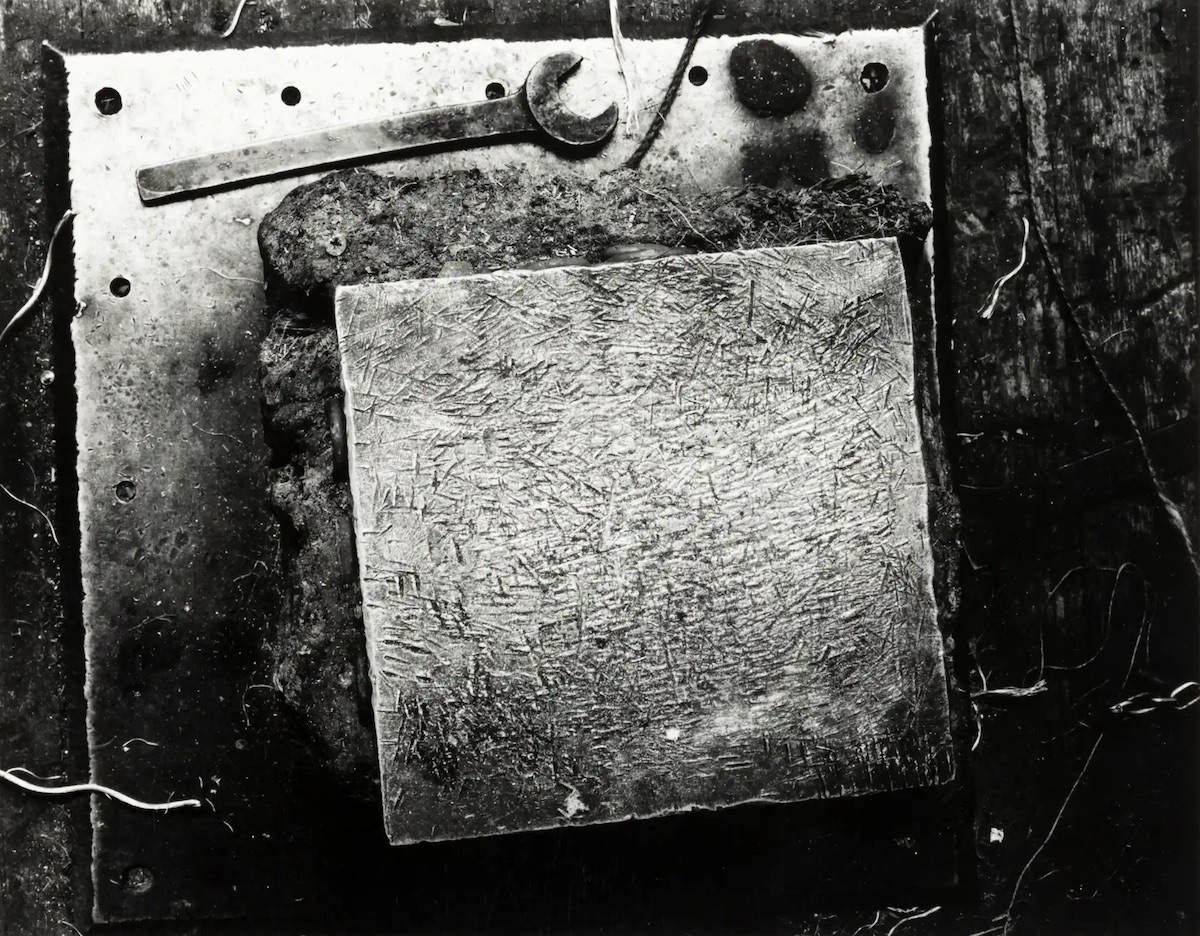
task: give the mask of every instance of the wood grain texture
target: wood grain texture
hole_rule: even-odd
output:
[[[896,242],[874,240],[668,259],[646,263],[344,288],[338,291],[337,315],[351,444],[351,475],[389,833],[396,843],[613,819],[759,799],[784,801],[935,783],[951,776],[944,675],[933,601],[924,472],[914,406],[911,325]]]
[[[976,264],[1001,274],[1019,255],[1022,217],[1045,234],[1083,329],[1146,432],[1169,424],[1189,411],[1195,392],[1195,274],[1193,243],[1196,197],[1194,21],[1186,9],[1091,1],[1048,10],[1029,3],[1008,4],[973,22],[971,33],[945,39],[973,64],[961,87],[947,97],[948,173],[952,196],[950,236],[960,270]],[[1100,384],[1081,360],[1035,238],[1031,235],[1027,270],[1010,284],[993,319],[981,322],[976,314],[990,283],[962,278],[955,327],[960,430],[972,436],[964,450],[965,480],[986,485],[1021,480],[1044,466],[1077,458],[1128,439],[1128,432]],[[1037,434],[1036,445],[1003,437],[1017,426]],[[1014,348],[1014,354],[996,354],[996,344]],[[994,115],[993,121],[978,120],[980,110]]]
[[[49,310],[68,282],[55,276],[45,296],[0,346],[0,484],[46,516],[0,492],[0,539],[4,572],[0,576],[0,768],[25,768],[43,776],[86,776],[86,741],[81,730],[83,665],[75,603],[78,599],[69,551],[78,541],[69,504],[70,487],[60,470],[64,402],[71,384],[69,362],[61,359],[63,331]],[[77,918],[88,825],[87,802],[33,798],[7,786],[0,790],[0,934],[54,933],[57,920]],[[0,238],[0,322],[4,322],[24,304],[45,260],[52,223],[46,224],[44,214],[58,215],[65,207],[59,198],[44,206],[47,195],[37,168],[45,156],[38,62],[0,43]],[[60,271],[71,255],[67,237],[58,241],[53,269]]]

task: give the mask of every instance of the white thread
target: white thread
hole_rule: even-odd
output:
[[[43,795],[69,795],[85,792],[100,793],[136,809],[162,812],[182,808],[198,808],[202,805],[198,799],[190,799],[171,801],[164,803],[149,803],[135,799],[114,789],[98,784],[86,783],[52,787],[35,784],[18,777],[13,771],[0,769],[0,778],[5,780],[27,791]]]
[[[1029,231],[1029,222],[1027,218],[1022,218],[1024,233],[1019,261],[1013,269],[996,280],[991,290],[988,301],[979,311],[979,318],[990,319],[998,302],[1001,288],[1023,268],[1026,262]]]
[[[626,134],[631,135],[639,130],[639,113],[643,107],[643,98],[640,82],[634,68],[627,58],[624,46],[624,38],[620,28],[619,11],[619,0],[609,0],[610,22],[614,53],[617,61],[618,69],[624,82],[626,95],[625,112]]]

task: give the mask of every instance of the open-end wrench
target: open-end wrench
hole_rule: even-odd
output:
[[[500,136],[539,135],[566,147],[580,148],[600,144],[612,134],[619,116],[615,102],[596,117],[582,117],[567,108],[559,96],[561,82],[578,67],[583,57],[567,50],[547,56],[536,63],[522,87],[514,93],[494,100],[432,108],[250,144],[228,151],[186,158],[136,171],[140,200],[149,204],[265,178],[310,171],[342,163],[390,155],[417,147],[458,142],[481,141]]]

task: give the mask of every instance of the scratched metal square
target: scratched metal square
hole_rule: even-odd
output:
[[[479,99],[492,80],[514,89],[540,56],[569,46],[585,54],[584,72],[567,87],[582,109],[606,96],[624,99],[610,41],[594,40],[500,41],[66,56],[77,308],[73,329],[78,397],[77,435],[92,778],[147,798],[200,795],[207,803],[201,814],[144,815],[98,797],[93,804],[94,914],[98,921],[271,912],[305,901],[308,891],[297,855],[312,845],[288,807],[287,741],[249,718],[244,700],[272,677],[259,649],[275,612],[268,600],[280,549],[267,502],[256,359],[265,306],[256,224],[303,176],[156,207],[141,205],[133,183],[136,168],[249,141],[432,105]],[[710,76],[702,87],[687,83],[643,171],[703,187],[740,183],[748,150],[775,152],[797,137],[821,137],[832,174],[858,169],[895,183],[915,198],[929,197],[926,84],[922,33],[915,30],[850,32],[831,42],[809,37],[774,37],[800,54],[813,76],[813,97],[803,112],[784,119],[755,119],[736,105],[727,66],[728,51],[740,37],[704,37],[693,58]],[[592,174],[617,165],[636,143],[636,132],[623,129],[599,157],[570,164],[528,142],[383,163],[383,171],[426,174],[453,168],[505,164]],[[680,39],[627,42],[651,105],[661,96],[679,51]],[[882,153],[868,154],[853,142],[853,124],[867,106],[885,107],[895,120],[895,140]],[[890,84],[873,98],[858,83],[869,62],[887,62]],[[298,106],[284,105],[280,91],[292,85],[302,92]],[[265,875],[261,869],[280,862],[298,869],[291,875]],[[97,105],[113,96],[120,94],[121,110],[107,115]]]
[[[913,336],[899,247],[879,239],[668,258],[651,262],[353,286],[337,290],[336,316],[346,402],[351,487],[388,834],[395,845],[613,821],[757,801],[790,802],[933,785],[952,776],[945,674],[933,587],[923,444],[915,406]]]

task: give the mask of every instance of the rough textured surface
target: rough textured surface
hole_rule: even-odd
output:
[[[361,642],[362,618],[356,588],[320,586],[347,574],[352,551],[348,480],[335,463],[329,414],[342,408],[340,368],[332,325],[333,291],[337,285],[469,273],[503,264],[524,266],[646,257],[663,252],[663,244],[694,243],[707,250],[792,244],[824,240],[833,232],[850,237],[903,235],[915,245],[931,223],[928,208],[901,198],[893,189],[854,177],[811,189],[786,192],[756,186],[711,197],[685,194],[622,174],[592,180],[554,176],[529,180],[510,170],[456,172],[426,179],[395,179],[364,170],[341,170],[291,192],[263,220],[258,230],[273,317],[261,349],[265,433],[271,450],[270,493],[283,535],[283,581],[289,603],[280,630],[284,650],[304,649],[305,681],[288,678],[281,682],[305,724],[327,750],[345,751],[343,766],[360,765],[347,773],[357,796],[376,798],[375,771],[360,769],[374,755],[376,740],[366,719],[330,717],[330,713],[371,711],[371,700]],[[344,239],[332,254],[327,246],[334,233]],[[353,681],[341,677],[346,666],[356,675]],[[445,203],[462,206],[456,213],[443,210]],[[333,666],[320,665],[329,652]]]
[[[330,433],[330,402],[338,397],[340,381],[336,368],[336,344],[330,331],[296,338],[280,333],[278,324],[267,341],[271,349],[263,363],[264,411],[271,413],[267,440],[275,465],[270,470],[272,503],[281,531],[280,570],[285,598],[270,645],[274,688],[319,749],[318,757],[332,776],[355,778],[347,787],[363,796],[372,791],[377,772],[371,731],[370,689],[362,642],[362,625],[348,493],[330,446],[320,444]]]
[[[903,198],[894,188],[856,175],[805,188],[784,190],[757,185],[706,192],[647,182],[633,172],[619,172],[593,179],[548,175],[532,178],[518,170],[499,168],[451,173],[424,179],[389,177],[365,170],[343,170],[293,190],[263,221],[258,231],[270,301],[276,309],[311,312],[308,297],[328,311],[334,285],[436,276],[451,261],[456,273],[487,272],[542,260],[600,262],[614,245],[648,243],[712,251],[902,234],[922,237],[933,219],[929,207]]]
[[[637,264],[353,287],[337,292],[337,327],[346,397],[351,478],[388,829],[396,844],[634,817],[762,799],[788,801],[933,783],[951,776],[944,670],[934,607],[921,436],[914,408],[912,338],[901,259],[894,239],[671,258]]]

